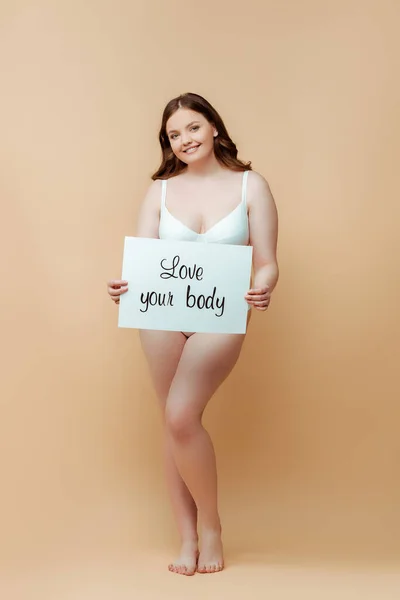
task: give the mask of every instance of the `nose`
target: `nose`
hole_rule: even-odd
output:
[[[185,146],[190,145],[191,141],[190,135],[188,133],[184,133],[182,136],[182,144]]]

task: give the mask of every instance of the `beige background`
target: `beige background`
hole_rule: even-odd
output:
[[[295,566],[307,563],[396,569],[400,558],[399,407],[398,357],[400,320],[399,223],[399,4],[394,1],[212,1],[19,1],[2,0],[0,16],[0,139],[2,224],[1,319],[1,476],[0,545],[3,582],[19,598],[30,596],[42,580],[51,598],[75,598],[127,597],[142,585],[140,599],[193,594],[236,597],[249,580],[256,584],[260,599],[274,589],[279,599],[292,589],[320,599],[319,584],[325,588],[324,598],[345,597],[358,583],[300,575]],[[176,551],[177,538],[162,477],[160,416],[135,331],[117,329],[117,309],[106,296],[106,279],[120,276],[124,235],[133,235],[139,206],[160,157],[157,135],[163,107],[169,99],[185,91],[199,92],[216,105],[239,149],[239,156],[268,178],[280,215],[279,258],[281,277],[268,313],[254,315],[240,362],[211,404],[205,418],[217,450],[227,563],[231,568],[212,578],[177,578],[164,567]],[[366,580],[363,598],[383,597],[381,586]]]

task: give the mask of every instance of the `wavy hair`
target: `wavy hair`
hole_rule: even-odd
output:
[[[211,124],[216,127],[218,134],[214,139],[214,150],[215,156],[221,164],[235,171],[244,171],[252,169],[250,161],[246,163],[237,158],[238,151],[235,144],[230,137],[221,117],[211,104],[204,98],[198,94],[190,93],[185,93],[169,101],[163,112],[161,125],[159,133],[159,140],[162,151],[162,159],[161,164],[157,171],[152,175],[152,180],[161,179],[167,179],[177,175],[186,169],[187,165],[176,157],[172,150],[166,130],[166,125],[170,117],[180,108],[186,108],[202,114],[207,120]]]

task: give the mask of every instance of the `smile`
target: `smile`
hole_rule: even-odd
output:
[[[199,148],[200,144],[196,146],[193,146],[183,151],[186,153],[193,153]]]

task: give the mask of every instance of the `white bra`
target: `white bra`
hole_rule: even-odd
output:
[[[231,244],[242,245],[248,245],[249,241],[249,229],[246,198],[248,170],[243,172],[242,185],[242,202],[226,216],[221,219],[204,233],[198,233],[184,224],[170,213],[166,205],[166,200],[167,180],[162,180],[162,192],[160,216],[159,229],[159,238],[173,240]]]

